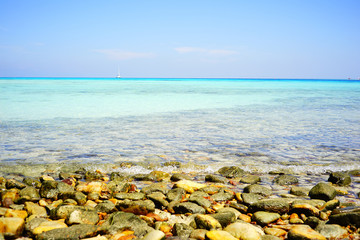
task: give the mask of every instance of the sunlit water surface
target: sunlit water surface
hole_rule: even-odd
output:
[[[280,169],[290,169],[294,171],[306,173],[320,173],[330,170],[348,170],[360,168],[360,82],[353,81],[267,80],[195,79],[0,79],[0,164],[89,163],[118,163],[126,161],[136,162],[144,166],[161,166],[166,162],[177,161],[194,170],[195,166],[202,166],[199,171],[213,171],[222,166],[237,165],[254,172],[267,172]]]

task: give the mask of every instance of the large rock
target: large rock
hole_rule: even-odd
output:
[[[236,222],[231,224],[224,229],[227,233],[228,232],[237,239],[248,240],[260,240],[261,238],[264,234],[263,230],[252,225],[248,223],[244,223]]]
[[[228,211],[223,211],[225,212],[220,212],[213,214],[210,215],[217,220],[221,225],[223,227],[225,227],[232,223],[236,221],[237,217],[237,216],[234,212]]]
[[[179,237],[183,239],[185,239],[189,238],[190,234],[192,233],[194,229],[190,226],[184,223],[175,223],[173,227],[174,231],[174,235]]]
[[[291,228],[291,229],[288,233],[288,239],[291,240],[326,240],[326,238],[322,235],[307,225],[299,225]]]
[[[331,214],[329,219],[331,223],[340,224],[338,225],[345,226],[350,225],[354,226],[358,228],[360,227],[360,207],[346,207],[348,208],[337,209],[333,210]]]
[[[336,184],[340,186],[345,186],[350,184],[351,182],[351,178],[349,174],[342,172],[331,172],[328,181],[334,184]]]
[[[71,205],[61,205],[55,208],[50,211],[50,215],[52,219],[68,219],[71,213],[76,210],[84,211],[89,210],[93,210],[92,208],[83,206]]]
[[[270,188],[260,185],[256,184],[252,184],[245,187],[243,191],[245,193],[251,193],[260,194],[264,196],[268,196],[272,194],[272,190]]]
[[[92,237],[95,236],[100,229],[98,226],[84,224],[80,224],[78,225],[74,225],[70,227],[60,228],[55,229],[48,231],[42,233],[37,236],[37,240],[50,240],[48,239],[55,240],[76,240],[88,237]]]
[[[118,212],[112,213],[105,221],[102,225],[101,227],[103,231],[109,232],[111,234],[115,234],[120,230],[124,229],[128,229],[132,230],[137,237],[141,237],[154,230],[153,228],[149,227],[145,221],[141,219],[137,216],[131,213],[122,212]]]
[[[273,181],[275,183],[279,185],[290,185],[298,183],[298,179],[294,176],[290,175],[280,175],[276,177]]]
[[[250,205],[264,198],[264,196],[260,194],[256,193],[242,193],[241,196],[242,200],[245,205]]]
[[[47,181],[43,181],[40,190],[40,196],[44,198],[57,199],[58,193],[59,195],[59,190],[57,187],[58,183],[55,181],[49,180],[45,180]]]
[[[139,192],[127,193],[123,192],[119,192],[119,193],[114,194],[114,196],[116,199],[125,200],[125,199],[132,200],[141,200],[145,199],[146,195],[143,193]]]
[[[292,200],[293,201],[292,199],[287,199],[279,198],[277,199],[266,199],[260,200],[254,203],[249,206],[249,210],[250,212],[263,211],[279,213],[281,214],[289,212],[290,208],[290,204]]]
[[[152,183],[152,184],[141,189],[141,192],[145,193],[146,195],[150,194],[154,192],[160,192],[166,195],[169,190],[166,184],[166,183],[159,182],[161,183]]]
[[[280,218],[280,214],[276,213],[262,211],[258,211],[253,214],[253,220],[257,222],[260,225],[264,226],[277,220]]]
[[[67,223],[71,225],[74,224],[90,224],[95,225],[99,220],[99,216],[96,211],[77,210],[71,212],[67,221]]]
[[[188,202],[182,202],[184,203],[179,203],[173,206],[173,211],[174,209],[175,213],[183,214],[188,213],[196,213],[205,214],[205,209],[202,207],[194,203]]]
[[[348,231],[340,226],[336,224],[325,224],[316,229],[319,233],[328,239],[345,239],[348,235]]]
[[[209,174],[205,176],[205,181],[208,182],[224,183],[227,183],[228,181],[225,177],[221,176],[218,176],[213,174]]]
[[[186,191],[182,188],[176,188],[171,190],[166,194],[167,198],[170,202],[173,201],[179,201],[185,198]]]
[[[39,206],[38,204],[31,202],[25,202],[25,208],[27,211],[29,215],[34,215],[40,217],[47,217],[48,215],[46,210],[45,207]]]
[[[28,186],[24,188],[19,192],[21,198],[25,200],[32,201],[36,201],[40,200],[40,195],[38,191],[35,187],[29,186]]]
[[[315,199],[321,199],[327,201],[334,199],[337,193],[336,189],[328,184],[322,182],[320,183],[319,183],[312,188],[309,193],[310,198]]]
[[[217,171],[223,176],[229,178],[234,178],[243,176],[245,173],[245,171],[236,166],[226,166],[221,168]]]
[[[261,178],[259,176],[253,175],[246,175],[248,176],[241,177],[240,180],[241,183],[254,184],[259,183],[257,182],[261,182]]]

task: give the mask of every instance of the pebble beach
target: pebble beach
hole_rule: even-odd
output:
[[[347,172],[330,172],[316,175],[289,173],[285,171],[271,172],[267,174],[258,174],[244,171],[240,165],[223,167],[212,173],[184,172],[180,162],[166,162],[165,166],[172,171],[151,170],[147,173],[130,174],[127,170],[136,167],[132,162],[109,165],[106,172],[101,165],[84,166],[74,165],[22,166],[33,171],[22,170],[25,175],[3,167],[1,176],[0,239],[89,239],[93,240],[155,239],[272,239],[360,239],[360,169]]]

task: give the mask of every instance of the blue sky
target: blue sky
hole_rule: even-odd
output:
[[[165,0],[109,0],[103,1],[81,0],[72,1],[66,0],[0,0],[0,77],[115,77],[119,65],[122,77],[212,77],[267,78],[360,78],[360,0],[300,0],[296,1],[264,0],[183,0],[179,1]]]

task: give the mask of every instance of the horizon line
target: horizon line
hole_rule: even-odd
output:
[[[107,79],[111,80],[112,79],[116,80],[135,79],[185,79],[212,79],[216,80],[217,79],[222,80],[220,79],[239,80],[332,80],[337,81],[335,80],[348,81],[360,81],[360,77],[359,79],[345,78],[285,78],[259,77],[261,78],[252,77],[246,78],[248,77],[123,77],[119,78],[113,77],[0,77],[0,79]]]

